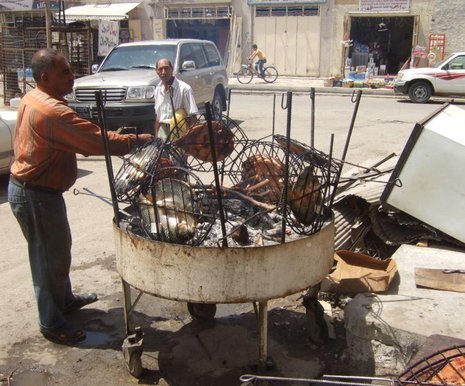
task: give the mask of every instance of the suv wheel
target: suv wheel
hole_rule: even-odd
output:
[[[222,118],[223,104],[223,99],[219,91],[217,90],[216,90],[211,104],[213,119],[219,122]]]
[[[415,82],[414,84],[410,86],[409,91],[409,96],[410,100],[414,103],[426,103],[430,98],[432,93],[432,89],[430,85],[426,82]]]

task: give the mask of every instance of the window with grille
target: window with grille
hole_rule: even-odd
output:
[[[273,16],[277,17],[286,16],[319,16],[320,12],[320,6],[316,5],[301,6],[297,5],[287,6],[256,6],[255,11],[255,17],[266,17]]]

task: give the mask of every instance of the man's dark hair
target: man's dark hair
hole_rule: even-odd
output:
[[[41,74],[44,72],[53,68],[55,64],[55,58],[59,53],[56,49],[48,48],[44,48],[46,49],[41,49],[34,53],[31,63],[31,67],[34,80],[38,83],[41,79]]]
[[[255,44],[253,44],[252,47],[253,49],[257,49],[259,47]]]
[[[163,58],[159,59],[156,63],[156,68],[157,70],[160,61],[163,60],[167,60],[170,67],[171,68],[173,68],[173,63],[172,65],[171,61],[166,58]]]

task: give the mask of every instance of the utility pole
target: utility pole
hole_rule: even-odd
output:
[[[50,0],[45,0],[45,14],[46,30],[46,34],[47,48],[51,48],[52,44],[51,33],[51,29],[50,10]]]

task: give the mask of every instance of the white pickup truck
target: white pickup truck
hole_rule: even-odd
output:
[[[417,103],[426,103],[432,95],[445,96],[465,96],[465,52],[459,52],[453,54],[433,67],[418,68],[403,70],[399,71],[394,84],[394,92],[402,94],[407,94],[412,102]]]
[[[0,175],[7,174],[9,173],[10,167],[14,157],[13,152],[13,147],[12,143],[14,134],[17,116],[17,110],[12,110],[0,109]]]

